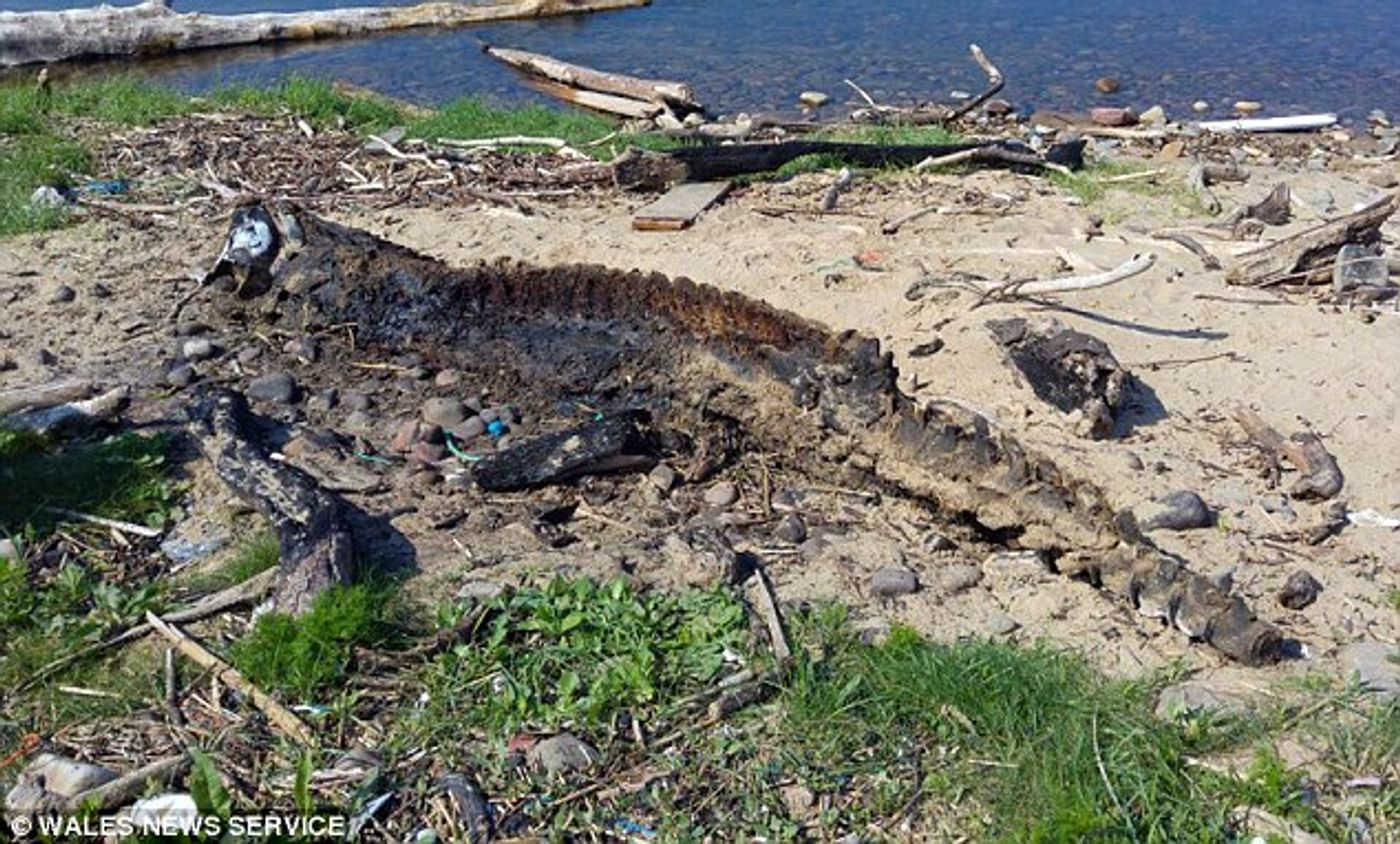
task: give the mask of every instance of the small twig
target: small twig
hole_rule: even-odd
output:
[[[1221,270],[1223,266],[1218,258],[1205,249],[1201,243],[1185,233],[1168,231],[1158,231],[1151,234],[1152,239],[1174,242],[1184,247],[1201,259],[1204,268],[1208,270]]]
[[[1091,716],[1091,738],[1096,764],[1102,780],[1113,803],[1126,822],[1133,840],[1138,842],[1138,837],[1136,827],[1117,794],[1108,776],[1099,745],[1097,725],[1097,712]]]
[[[183,713],[179,706],[178,676],[177,672],[174,648],[166,648],[164,652],[165,698],[166,711],[173,725],[183,726],[185,722]]]
[[[939,212],[943,205],[930,205],[915,210],[883,223],[881,228],[882,234],[891,235],[896,233],[905,225],[929,214]]]
[[[270,721],[295,740],[304,745],[313,744],[313,738],[309,727],[283,705],[257,687],[234,668],[216,656],[187,634],[169,624],[153,613],[148,611],[146,615],[147,622],[158,632],[171,641],[180,652],[200,665],[212,670],[217,679],[246,696],[255,706],[266,714]]]
[[[792,652],[783,628],[772,586],[762,566],[758,566],[751,577],[756,583],[757,600],[756,607],[767,628],[774,655],[780,666],[788,664],[792,657]]]
[[[122,532],[148,538],[157,538],[163,534],[163,530],[155,529],[123,521],[109,519],[95,515],[58,507],[47,506],[42,509],[47,512],[72,518]]]
[[[950,114],[948,121],[956,121],[974,110],[1000,91],[1005,86],[1005,78],[1001,71],[988,59],[981,48],[976,44],[971,44],[969,48],[974,60],[988,76],[989,85],[981,94],[969,100]]]
[[[858,174],[848,168],[843,168],[835,181],[825,192],[821,204],[821,210],[828,213],[835,210],[841,193],[847,188],[858,178]]]
[[[878,109],[882,108],[863,88],[850,79],[844,79],[843,82],[854,90],[871,108]]]
[[[157,761],[89,790],[68,798],[61,806],[64,811],[72,813],[87,810],[99,813],[130,802],[146,792],[149,782],[154,781],[164,785],[179,776],[188,768],[191,760],[187,752]]]

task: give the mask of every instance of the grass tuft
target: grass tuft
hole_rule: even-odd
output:
[[[331,83],[309,77],[293,75],[278,83],[262,87],[241,86],[215,91],[209,98],[222,107],[257,115],[270,116],[291,113],[318,127],[342,127],[371,133],[405,123],[407,119],[402,111],[389,102],[371,97],[354,96],[338,92]]]
[[[175,486],[168,477],[166,438],[126,434],[98,442],[53,446],[31,436],[0,432],[0,454],[6,458],[0,466],[0,534],[44,534],[63,518],[45,508],[56,507],[154,526],[164,523],[175,494]]]

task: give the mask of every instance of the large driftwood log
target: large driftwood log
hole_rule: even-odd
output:
[[[349,37],[410,28],[459,26],[490,21],[545,17],[644,6],[651,0],[506,0],[485,4],[434,2],[402,7],[366,7],[283,13],[253,13],[227,16],[176,12],[170,6],[170,0],[147,0],[138,6],[81,8],[58,12],[0,12],[0,67],[102,56],[143,55],[246,44]]]
[[[1397,211],[1397,194],[1390,194],[1353,213],[1331,220],[1279,241],[1241,255],[1227,273],[1226,279],[1229,284],[1262,287],[1288,282],[1299,283],[1325,283],[1331,280],[1333,259],[1342,246],[1348,243],[1372,243],[1379,239],[1379,228]]]
[[[227,390],[216,390],[196,406],[192,414],[201,449],[224,482],[271,521],[278,533],[280,563],[269,606],[271,610],[297,615],[309,610],[315,598],[329,586],[350,582],[353,570],[353,542],[338,499],[319,487],[309,475],[287,464],[272,461],[263,449],[253,443],[253,419],[244,396]]]
[[[650,120],[665,112],[665,105],[656,101],[639,100],[613,94],[573,87],[548,79],[531,77],[528,82],[531,87],[542,93],[568,103],[593,111],[630,120]]]
[[[616,182],[622,187],[654,189],[679,181],[716,181],[747,174],[773,171],[802,156],[817,154],[830,155],[856,167],[912,166],[930,158],[941,158],[952,154],[987,149],[996,149],[1006,154],[969,157],[969,163],[984,163],[993,165],[1038,167],[1047,162],[1075,169],[1082,165],[1084,141],[1077,140],[1053,146],[1043,158],[1024,146],[1010,142],[993,142],[928,145],[889,145],[820,141],[801,141],[686,147],[660,153],[633,150],[618,159],[614,168]]]
[[[680,82],[640,78],[598,70],[562,61],[545,55],[519,50],[486,45],[482,48],[487,55],[521,71],[540,76],[568,86],[650,102],[678,105],[690,109],[698,109],[699,105],[690,86]]]

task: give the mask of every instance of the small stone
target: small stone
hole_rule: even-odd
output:
[[[465,582],[456,592],[456,597],[481,603],[491,601],[505,592],[505,587],[498,582],[480,579],[473,579]]]
[[[168,385],[178,389],[190,386],[198,379],[198,374],[192,365],[186,363],[182,363],[173,367],[166,372],[164,380]]]
[[[366,394],[359,392],[347,392],[342,396],[341,403],[345,408],[351,411],[366,411],[370,409],[372,405],[372,400]]]
[[[1158,718],[1168,720],[1192,714],[1209,713],[1239,714],[1248,710],[1248,702],[1239,695],[1200,680],[1189,680],[1163,688],[1158,696],[1155,713]]]
[[[441,388],[446,388],[454,386],[460,383],[463,376],[460,370],[448,368],[438,372],[434,378],[434,385]]]
[[[266,374],[253,379],[249,383],[245,391],[248,398],[258,401],[281,404],[293,404],[297,399],[299,394],[298,387],[292,376],[287,373],[278,371]]]
[[[185,341],[181,347],[181,356],[188,361],[199,361],[211,358],[215,355],[216,351],[214,344],[206,338],[196,337]]]
[[[1120,80],[1112,76],[1102,76],[1097,79],[1094,84],[1095,88],[1099,93],[1106,94],[1112,94],[1118,92],[1121,88],[1121,84]]]
[[[1235,111],[1244,114],[1249,114],[1256,113],[1262,110],[1263,106],[1259,101],[1241,100],[1234,104]]]
[[[51,367],[57,365],[59,359],[52,352],[44,348],[40,348],[33,353],[33,359],[36,365],[46,367]]]
[[[1020,623],[1007,614],[998,610],[994,610],[989,613],[986,621],[985,628],[990,635],[997,636],[1009,635],[1020,627]]]
[[[419,424],[417,432],[417,441],[422,442],[436,444],[444,444],[446,441],[444,429],[440,426],[427,424]]]
[[[829,96],[825,93],[814,91],[805,91],[799,94],[798,101],[805,108],[812,109],[819,108],[824,105],[829,101]]]
[[[669,492],[676,486],[679,476],[675,469],[664,463],[658,463],[648,475],[648,479],[654,487],[664,493]]]
[[[808,534],[807,527],[802,517],[795,513],[788,513],[781,518],[774,530],[774,535],[777,539],[794,545],[798,545],[805,541]]]
[[[1210,104],[1204,100],[1196,100],[1192,105],[1192,109],[1197,113],[1204,113],[1210,111]]]
[[[243,348],[237,353],[236,358],[239,363],[243,365],[247,365],[251,364],[259,359],[264,351],[262,345],[252,345]]]
[[[445,445],[439,443],[423,442],[418,442],[413,447],[410,453],[410,461],[428,465],[435,464],[445,458],[448,453]]]
[[[415,419],[405,419],[395,425],[391,437],[389,447],[392,453],[407,454],[419,440],[420,422]]]
[[[712,508],[721,509],[726,508],[734,504],[739,498],[738,488],[734,484],[727,482],[720,482],[709,488],[704,495],[704,503]]]
[[[1161,105],[1154,105],[1139,115],[1139,122],[1149,125],[1163,124],[1167,122],[1166,112]]]
[[[816,802],[815,794],[808,788],[802,784],[794,783],[783,786],[780,791],[782,800],[787,810],[788,817],[793,820],[800,820],[806,817],[811,811]]]
[[[1364,288],[1381,288],[1389,285],[1389,272],[1386,258],[1377,255],[1369,248],[1361,244],[1347,243],[1339,250],[1334,263],[1332,284],[1334,292],[1341,293]]]
[[[581,771],[592,767],[600,758],[598,752],[588,744],[568,733],[563,733],[539,742],[530,749],[527,755],[528,761],[541,767],[550,774],[562,774],[574,771]]]
[[[65,284],[58,287],[51,296],[49,302],[55,304],[60,304],[73,302],[76,298],[76,291],[71,287]]]
[[[212,330],[208,325],[202,322],[194,320],[184,320],[177,324],[174,332],[176,337],[190,337],[208,333]]]
[[[359,432],[367,432],[373,427],[374,423],[373,417],[366,411],[362,410],[354,410],[345,418],[344,425],[349,430]]]
[[[1166,143],[1158,153],[1158,159],[1165,161],[1171,161],[1180,159],[1185,151],[1185,144],[1180,140],[1174,140]]]
[[[1292,574],[1288,579],[1278,595],[1278,600],[1281,605],[1291,610],[1302,610],[1314,603],[1323,589],[1322,584],[1308,572],[1300,569]]]
[[[322,411],[328,411],[335,408],[339,401],[339,392],[336,388],[332,387],[317,392],[308,402],[308,407],[313,410]]]
[[[1187,490],[1181,490],[1162,497],[1143,515],[1139,517],[1139,525],[1144,531],[1159,530],[1185,530],[1212,526],[1215,522],[1214,514],[1197,493]]]
[[[16,784],[5,797],[4,808],[11,817],[33,814],[43,809],[45,803],[57,797],[70,798],[116,779],[118,775],[105,767],[84,763],[50,753],[41,753],[20,774]]]
[[[983,110],[988,116],[996,118],[1001,118],[1011,114],[1014,109],[1013,104],[1004,99],[991,99],[984,105]]]
[[[1109,127],[1119,127],[1135,125],[1138,121],[1136,113],[1130,108],[1103,107],[1091,109],[1090,114],[1091,121],[1098,125]]]
[[[1364,641],[1351,644],[1341,649],[1339,656],[1341,665],[1348,678],[1355,678],[1369,691],[1385,698],[1393,698],[1400,694],[1400,663],[1395,660],[1400,657],[1400,650],[1394,646],[1375,641]]]
[[[90,289],[90,295],[98,299],[104,299],[108,298],[112,295],[112,291],[106,285],[99,282],[94,284]]]
[[[466,409],[461,401],[454,398],[433,398],[428,400],[423,404],[421,413],[426,422],[446,428],[450,428],[463,422],[467,419]]]
[[[50,209],[62,208],[68,206],[68,200],[61,191],[51,186],[44,185],[37,188],[31,193],[29,204],[35,208]]]
[[[459,423],[450,427],[448,431],[455,440],[462,443],[469,442],[483,435],[486,430],[486,423],[478,416],[472,416]]]
[[[1367,181],[1372,185],[1380,188],[1387,189],[1393,188],[1400,184],[1400,179],[1392,169],[1381,169],[1371,172],[1367,177]]]
[[[887,567],[877,571],[870,577],[870,595],[879,598],[890,598],[910,594],[916,591],[919,587],[917,575],[909,569],[900,567]]]
[[[981,582],[983,574],[980,568],[969,564],[953,564],[940,569],[938,577],[940,587],[945,593],[952,594],[959,593],[973,588]]]
[[[1242,510],[1252,505],[1254,499],[1250,493],[1241,487],[1231,485],[1221,487],[1215,491],[1214,498],[1223,507],[1235,510]]]
[[[287,341],[283,347],[283,352],[296,358],[304,364],[314,363],[319,357],[319,346],[313,338],[307,337],[298,337]]]

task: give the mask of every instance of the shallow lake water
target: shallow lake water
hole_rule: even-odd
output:
[[[1222,0],[1044,2],[1040,0],[822,0],[655,0],[652,7],[563,19],[498,24],[450,31],[417,31],[352,41],[206,52],[130,66],[191,91],[300,73],[344,80],[417,101],[435,104],[467,93],[506,103],[540,99],[508,71],[479,53],[480,41],[538,51],[604,69],[689,80],[715,112],[792,109],[801,90],[824,91],[836,105],[857,102],[842,80],[852,78],[883,102],[948,101],[952,90],[977,91],[986,81],[967,54],[967,44],[977,42],[1001,66],[1009,81],[1003,94],[1020,108],[1081,109],[1094,105],[1164,106],[1171,115],[1186,115],[1193,100],[1205,100],[1221,115],[1238,99],[1260,100],[1269,114],[1334,110],[1355,121],[1376,107],[1400,113],[1400,13],[1395,0]],[[222,13],[334,7],[352,0],[176,0],[177,9]],[[66,0],[0,0],[1,10],[67,8]],[[1112,96],[1097,95],[1092,82],[1103,74],[1120,78],[1123,90]],[[102,63],[94,69],[104,73],[122,63]]]

